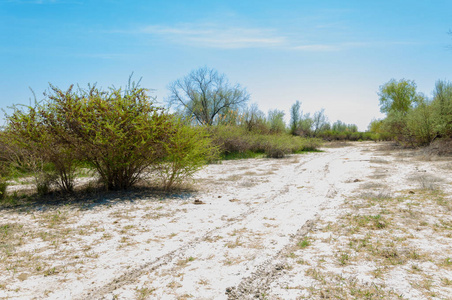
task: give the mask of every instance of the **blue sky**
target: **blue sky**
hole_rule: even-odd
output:
[[[392,78],[415,80],[419,91],[430,96],[436,80],[452,80],[452,35],[447,34],[452,28],[452,0],[412,1],[399,0],[383,1],[324,1],[320,0],[238,1],[185,1],[55,0],[0,0],[0,108],[19,103],[26,104],[32,96],[29,87],[35,91],[39,99],[50,83],[64,89],[73,84],[97,83],[106,88],[111,85],[124,86],[133,71],[136,79],[142,78],[142,86],[155,90],[153,94],[161,103],[168,94],[167,87],[169,83],[200,67],[207,66],[226,74],[232,83],[238,83],[247,88],[253,102],[264,112],[277,108],[289,112],[290,106],[297,100],[301,101],[303,111],[312,113],[323,108],[330,121],[340,120],[358,125],[364,131],[372,118],[380,118],[377,92],[380,86]]]

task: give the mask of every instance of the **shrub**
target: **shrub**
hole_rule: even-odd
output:
[[[291,146],[292,146],[289,141],[289,138],[285,136],[279,136],[275,135],[273,136],[267,136],[267,143],[265,149],[265,154],[270,158],[282,158],[288,154],[292,152]]]
[[[314,151],[318,150],[318,148],[322,146],[322,142],[320,139],[314,138],[308,138],[303,140],[303,147],[302,151]]]
[[[243,153],[251,149],[253,144],[251,136],[253,136],[247,132],[245,128],[237,126],[223,125],[219,125],[210,129],[214,143],[219,149],[221,153],[225,154],[234,153]]]
[[[3,135],[6,138],[9,151],[9,159],[14,167],[33,173],[39,194],[45,194],[49,192],[51,183],[55,183],[63,190],[67,192],[73,192],[73,186],[76,159],[75,152],[70,149],[67,145],[59,140],[56,132],[60,131],[61,122],[54,121],[50,124],[48,116],[52,116],[53,111],[47,105],[37,105],[33,107],[29,106],[21,109],[15,105],[13,114],[7,117],[7,132]],[[50,163],[52,166],[43,167]]]
[[[169,190],[175,185],[190,177],[208,161],[216,159],[217,153],[217,147],[214,147],[210,138],[205,128],[201,127],[193,127],[178,120],[174,122],[172,129],[163,143],[165,153],[165,157],[155,166],[155,171],[162,182],[165,190]]]
[[[8,185],[4,178],[0,178],[0,200],[4,199],[6,195],[6,190]]]
[[[116,190],[129,188],[136,183],[145,169],[154,164],[165,154],[161,142],[166,140],[170,126],[170,116],[162,109],[154,106],[150,97],[146,94],[146,90],[133,83],[124,90],[112,88],[108,91],[99,90],[94,86],[85,91],[81,90],[76,93],[72,92],[72,86],[65,92],[53,87],[49,100],[48,108],[45,112],[45,118],[50,126],[60,123],[63,125],[56,127],[54,132],[61,144],[67,144],[72,151],[82,160],[87,162],[96,169],[107,189]]]
[[[432,114],[432,107],[427,103],[422,101],[416,108],[412,110],[407,114],[407,118],[405,134],[406,135],[405,139],[410,142],[414,145],[428,145],[433,141],[436,136],[434,125],[434,120]]]
[[[154,106],[146,90],[130,82],[125,90],[111,88],[107,91],[100,90],[95,86],[91,86],[86,90],[79,89],[75,92],[72,85],[66,92],[50,85],[50,90],[43,103],[23,110],[16,108],[12,116],[7,116],[8,130],[17,146],[36,157],[35,162],[51,163],[59,178],[60,185],[67,191],[72,191],[75,163],[79,161],[86,163],[95,168],[107,189],[127,189],[137,182],[144,170],[165,156],[164,143],[168,137],[168,132],[172,118],[161,108]],[[43,182],[49,182],[49,177],[43,176]],[[46,188],[45,184],[39,187],[43,192]]]
[[[287,133],[271,134],[263,134],[247,131],[244,127],[234,126],[218,126],[211,129],[213,141],[218,147],[223,156],[229,156],[234,153],[234,157],[253,157],[252,153],[264,153],[267,157],[276,158],[281,158],[289,154],[303,151],[316,150],[321,144],[320,139],[304,138],[297,136],[293,136]]]

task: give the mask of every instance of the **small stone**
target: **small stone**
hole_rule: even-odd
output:
[[[195,199],[194,202],[195,205],[204,204],[206,204],[204,202],[198,199]]]
[[[240,200],[235,198],[231,199],[228,201],[233,202],[240,202]]]
[[[22,274],[18,275],[18,279],[22,281],[27,280],[29,276],[29,274],[27,273],[20,273]]]

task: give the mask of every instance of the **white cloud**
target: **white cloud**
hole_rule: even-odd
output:
[[[413,45],[417,44],[413,42],[395,41],[382,41],[380,42],[345,42],[341,43],[321,44],[311,44],[299,45],[291,47],[292,50],[306,51],[319,52],[323,52],[340,51],[359,48],[365,48],[372,47],[376,48],[381,47],[387,47],[397,45]]]
[[[303,31],[298,32],[298,34],[288,32],[280,33],[276,29],[262,28],[254,28],[223,26],[213,23],[198,24],[194,23],[186,23],[173,26],[152,25],[141,28],[132,32],[136,33],[149,35],[166,40],[172,43],[205,48],[232,49],[255,48],[271,48],[310,52],[326,52],[341,51],[359,48],[372,47],[385,47],[389,46],[411,44],[403,41],[360,41],[356,42],[340,41],[335,42],[327,41],[303,41]]]
[[[339,45],[318,44],[312,44],[310,45],[301,45],[292,47],[291,49],[296,50],[304,51],[321,52],[334,51],[338,51],[342,49],[343,48]]]
[[[156,26],[147,26],[139,31],[143,33],[159,36],[172,42],[204,47],[230,49],[247,48],[262,48],[280,46],[286,44],[286,38],[281,36],[276,35],[274,30],[250,28],[230,27],[221,27],[210,24],[200,25],[189,25],[187,24],[174,27]]]

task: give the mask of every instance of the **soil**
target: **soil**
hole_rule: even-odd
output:
[[[166,196],[142,193],[129,198],[110,196],[89,204],[51,205],[3,209],[0,218],[0,299],[319,299],[326,298],[399,299],[451,299],[452,291],[452,210],[451,187],[452,159],[428,155],[412,150],[389,149],[389,143],[362,143],[337,148],[324,148],[322,152],[293,155],[283,159],[257,159],[226,161],[208,166],[196,174],[196,191]]]

